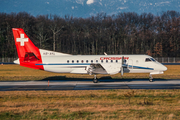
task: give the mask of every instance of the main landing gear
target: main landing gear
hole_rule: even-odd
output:
[[[153,82],[153,78],[151,74],[149,76],[149,81],[152,82]]]
[[[94,83],[98,83],[98,78],[97,80],[96,75],[94,75],[93,83],[94,81]]]

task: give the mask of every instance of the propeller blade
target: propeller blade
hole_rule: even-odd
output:
[[[123,67],[124,61],[124,56],[122,56],[121,69],[121,76],[123,76],[124,71]]]
[[[123,76],[123,75],[124,70],[122,66],[121,68],[121,76]]]

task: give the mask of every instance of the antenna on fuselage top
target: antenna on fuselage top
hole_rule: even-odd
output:
[[[104,55],[107,55],[106,51],[105,53],[104,51]]]

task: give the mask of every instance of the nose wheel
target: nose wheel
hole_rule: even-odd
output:
[[[153,78],[151,74],[149,76],[149,82],[153,82]]]
[[[94,75],[93,83],[94,81],[94,83],[98,83],[98,78],[97,80],[96,75]]]

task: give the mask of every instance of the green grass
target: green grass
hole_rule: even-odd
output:
[[[0,119],[4,120],[5,119],[84,119],[88,119],[86,120],[93,119],[125,119],[129,120],[134,119],[140,120],[139,119],[145,120],[150,119],[156,119],[161,120],[168,119],[175,120],[180,118],[180,90],[112,90],[114,91],[108,90],[91,90],[87,91],[85,90],[83,91],[12,91],[0,92]]]
[[[93,75],[89,75],[85,74],[86,75],[80,74],[71,74],[55,73],[47,72],[45,71],[32,69],[24,67],[17,65],[0,65],[0,81],[5,81],[22,80],[54,80],[69,79],[74,78],[74,80],[79,79],[93,79]],[[167,65],[168,70],[163,74],[157,75],[153,75],[153,78],[157,79],[180,79],[180,66],[178,65]],[[114,79],[140,79],[144,78],[147,79],[149,78],[149,74],[144,74],[140,73],[138,74],[126,73],[122,76],[119,74],[109,76]],[[107,79],[109,75],[97,75],[97,78],[106,77]]]

